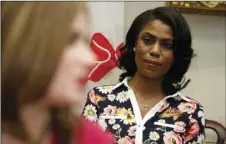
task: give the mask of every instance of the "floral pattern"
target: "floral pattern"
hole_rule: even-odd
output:
[[[165,144],[182,144],[182,140],[181,136],[177,134],[172,131],[164,133],[164,135],[163,139]]]
[[[96,107],[91,104],[86,106],[84,111],[84,115],[87,120],[93,121],[97,121],[97,113],[96,115],[97,112]]]
[[[112,92],[112,86],[103,86],[101,87],[97,87],[97,88],[99,91],[100,92],[103,94],[107,94]],[[92,90],[91,89],[91,91],[92,91]]]
[[[128,131],[127,131],[129,136],[135,136],[136,130],[136,126],[131,126]]]
[[[157,141],[160,137],[158,133],[154,131],[155,132],[150,132],[149,136],[150,140]]]
[[[190,128],[189,129],[185,135],[185,141],[189,141],[195,137],[199,132],[200,128],[197,120],[193,119],[191,119],[191,121],[189,123]]]
[[[105,101],[105,98],[95,94],[94,90],[91,90],[89,94],[89,97],[92,103],[98,106],[98,102],[103,101]]]
[[[166,100],[164,101],[163,101],[160,108],[159,108],[158,112],[162,112],[165,108],[169,106],[169,104]]]
[[[108,97],[108,100],[113,101],[115,100],[116,96],[112,94],[110,94],[106,97]]]
[[[132,140],[130,137],[126,136],[118,140],[118,144],[135,144],[135,142],[134,137]]]
[[[174,131],[180,133],[184,133],[185,131],[186,124],[184,122],[180,121],[176,122],[175,121],[175,125],[180,127],[182,129],[176,128],[174,128]]]
[[[204,129],[205,121],[204,115],[203,108],[199,103],[192,99],[187,97],[185,98],[177,93],[174,97],[170,96],[161,101],[159,107],[150,119],[145,122],[142,135],[143,144],[179,144],[202,143],[205,137]],[[85,106],[83,111],[83,115],[86,119],[97,123],[104,130],[111,131],[111,136],[115,137],[115,142],[118,144],[135,144],[136,138],[136,132],[138,128],[138,124],[136,121],[136,116],[132,105],[132,101],[130,97],[129,89],[123,81],[120,86],[118,83],[116,88],[114,84],[114,86],[107,86],[97,87],[93,89],[89,92]]]
[[[127,96],[127,92],[125,91],[123,91],[119,93],[118,92],[116,100],[120,102],[121,103],[127,102],[126,101],[130,98]]]
[[[106,116],[113,116],[117,114],[118,112],[116,111],[118,111],[116,107],[117,106],[113,106],[109,105],[105,108],[104,109],[103,115]]]
[[[163,124],[165,124],[165,120],[164,119],[160,119],[159,118],[158,123]]]
[[[124,109],[119,109],[119,111],[118,115],[121,116],[125,116],[125,118],[120,121],[123,121],[123,124],[128,125],[133,125],[131,124],[135,123],[135,117],[132,112],[130,108],[128,109],[122,108]]]
[[[197,108],[197,104],[193,101],[191,102],[182,102],[178,107],[178,108],[182,113],[186,113],[185,112],[189,114],[190,114],[194,113]]]
[[[107,122],[111,125],[115,124],[116,120],[115,119],[111,119]]]

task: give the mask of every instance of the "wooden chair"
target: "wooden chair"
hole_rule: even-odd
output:
[[[226,139],[226,128],[222,125],[219,123],[215,121],[206,119],[205,124],[205,128],[210,129],[211,129],[216,132],[217,136],[217,143],[215,144],[224,144],[224,143]]]

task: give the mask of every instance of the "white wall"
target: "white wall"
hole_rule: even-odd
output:
[[[194,15],[184,14],[185,18],[190,26],[193,38],[193,47],[198,56],[194,59],[190,68],[186,76],[192,79],[192,80],[188,87],[183,91],[183,93],[197,100],[204,106],[205,110],[205,114],[206,118],[210,119],[215,120],[226,126],[225,111],[225,54],[225,49],[226,31],[225,27],[226,25],[225,21],[225,17],[212,16],[200,15]],[[124,7],[124,35],[125,35],[135,17],[145,10],[154,8],[158,6],[162,6],[166,3],[162,2],[125,2]],[[216,138],[213,132],[207,130],[207,141],[214,141]]]

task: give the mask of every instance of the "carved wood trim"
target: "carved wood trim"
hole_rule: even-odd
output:
[[[204,15],[213,15],[222,16],[226,16],[226,2],[222,1],[191,1],[193,2],[185,1],[169,1],[165,3],[167,6],[174,7],[178,10],[183,13],[197,14]]]

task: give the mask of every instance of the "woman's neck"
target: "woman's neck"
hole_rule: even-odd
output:
[[[160,97],[158,96],[162,97],[164,94],[161,87],[162,79],[153,79],[143,76],[137,72],[129,82],[129,84],[133,89],[134,91],[135,89],[136,93],[138,93],[144,97],[150,98],[150,96],[153,97]]]
[[[28,135],[28,137],[29,141],[33,142],[35,141],[39,141],[44,138],[45,133],[46,135],[47,130],[48,129],[46,129],[49,123],[50,119],[50,115],[48,107],[46,107],[41,103],[34,103],[36,104],[32,104],[21,107],[20,112],[21,119],[24,127]]]

